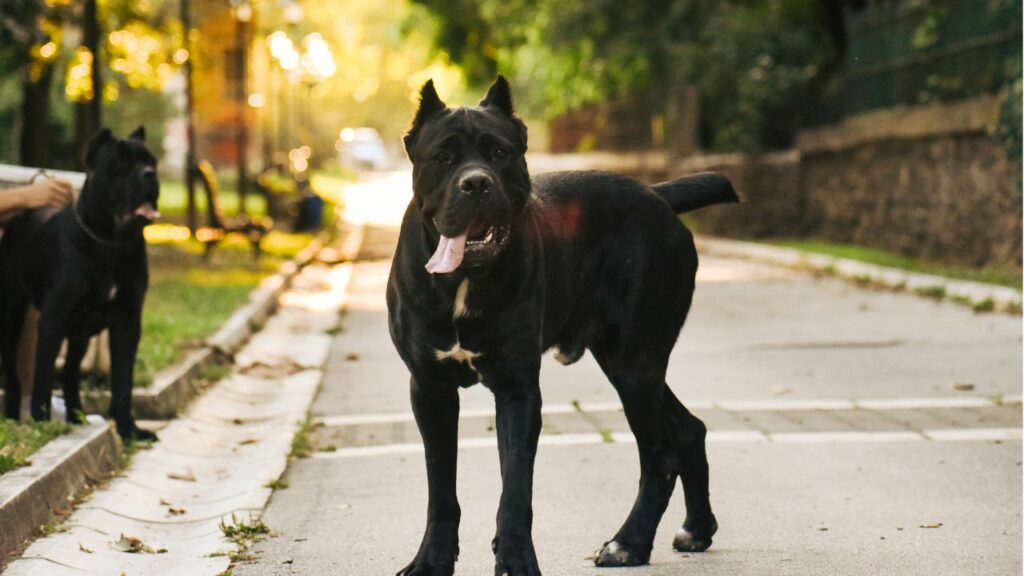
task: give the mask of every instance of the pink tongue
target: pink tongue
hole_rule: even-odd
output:
[[[161,214],[148,202],[139,206],[134,213],[135,214],[143,217],[149,220],[154,221],[160,218]]]
[[[426,270],[430,273],[449,273],[457,269],[463,260],[468,232],[454,238],[449,238],[443,235],[441,237],[437,249],[426,265]]]

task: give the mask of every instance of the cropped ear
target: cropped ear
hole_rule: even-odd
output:
[[[85,167],[89,169],[94,167],[96,156],[100,149],[108,142],[114,140],[111,131],[105,127],[93,137],[88,144],[84,160]]]
[[[436,91],[432,80],[428,80],[421,89],[420,96],[420,103],[412,124],[410,128],[404,137],[403,140],[407,153],[411,156],[411,152],[417,136],[420,131],[430,117],[446,108],[446,104],[440,99]]]
[[[498,75],[495,81],[489,89],[484,99],[480,101],[479,106],[484,107],[494,107],[500,110],[509,116],[513,116],[514,112],[512,103],[510,87],[506,79],[502,75]]]
[[[146,142],[146,132],[144,126],[140,125],[137,129],[128,136],[128,139],[136,140],[142,142]]]

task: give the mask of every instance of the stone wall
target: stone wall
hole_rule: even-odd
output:
[[[916,257],[969,266],[1021,267],[1022,208],[1020,159],[1010,160],[1003,145],[987,133],[996,116],[995,103],[990,97],[959,103],[879,112],[801,134],[796,151],[762,156],[724,155],[695,157],[669,162],[668,177],[711,169],[729,176],[745,204],[738,206],[715,206],[686,217],[702,233],[734,237],[810,237],[869,246]]]

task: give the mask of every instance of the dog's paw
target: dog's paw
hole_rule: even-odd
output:
[[[119,427],[117,432],[125,443],[136,442],[152,443],[159,440],[158,436],[153,432],[139,428],[133,425],[131,428],[126,430]]]
[[[438,566],[433,565],[428,562],[417,559],[412,562],[401,570],[396,573],[396,576],[452,576],[454,573],[454,564],[449,564]]]
[[[507,547],[501,546],[499,541],[495,555],[495,576],[540,576],[541,572],[532,545],[517,547]]]
[[[648,563],[650,554],[649,550],[645,553],[636,550],[632,547],[624,545],[615,540],[606,543],[594,556],[594,562],[597,567],[617,567],[640,566]]]
[[[703,530],[698,530],[689,526],[685,523],[676,534],[673,541],[673,549],[679,552],[702,552],[707,550],[712,544],[712,537],[717,531],[718,527],[717,522],[712,515],[709,525]]]

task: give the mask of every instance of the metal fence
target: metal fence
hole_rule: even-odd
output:
[[[842,69],[827,88],[820,106],[812,115],[811,124],[832,123],[857,114],[877,109],[963,99],[997,92],[1009,78],[1019,74],[1021,47],[1021,3],[1017,0],[877,0],[868,2],[860,9],[848,8],[845,15],[847,42]]]

